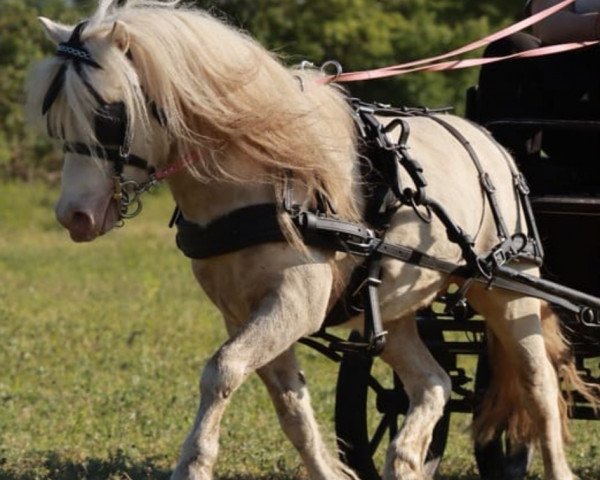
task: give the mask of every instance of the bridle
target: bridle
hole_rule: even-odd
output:
[[[91,56],[81,39],[81,33],[88,21],[78,23],[67,42],[59,43],[55,54],[72,62],[75,70],[85,86],[98,105],[94,115],[94,131],[98,144],[65,141],[64,136],[52,131],[49,120],[46,122],[49,136],[63,140],[63,151],[105,160],[112,164],[114,189],[113,198],[118,204],[119,219],[118,226],[122,226],[125,220],[137,216],[142,210],[141,195],[152,189],[165,178],[186,165],[184,161],[177,162],[174,166],[158,171],[144,158],[131,153],[128,137],[128,117],[124,102],[107,102],[89,82],[82,68],[83,64],[99,69],[102,68]],[[64,86],[67,65],[65,61],[60,67],[50,85],[43,101],[42,114],[46,115]],[[131,166],[145,171],[148,175],[148,179],[141,183],[125,179],[123,174],[125,166]],[[164,115],[153,102],[148,101],[152,114],[162,126],[165,122]]]

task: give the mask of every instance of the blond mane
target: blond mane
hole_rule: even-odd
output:
[[[286,172],[292,172],[294,181],[306,188],[308,198],[319,192],[329,199],[343,217],[356,219],[358,211],[354,193],[354,159],[357,155],[355,129],[344,94],[336,86],[318,84],[313,80],[321,73],[284,67],[280,61],[247,35],[204,12],[181,6],[176,2],[161,2],[149,0],[131,0],[123,7],[115,7],[112,0],[102,0],[82,34],[82,39],[94,59],[102,66],[102,71],[84,65],[90,83],[109,101],[120,100],[125,102],[129,117],[131,135],[147,135],[151,116],[146,99],[154,101],[164,113],[168,132],[175,146],[174,155],[180,156],[192,152],[200,154],[188,168],[202,181],[221,180],[236,182],[259,181],[282,182]],[[73,68],[68,66],[64,88],[44,122],[54,131],[60,131],[71,140],[94,137],[91,119],[96,103]],[[28,89],[28,109],[39,118],[44,93],[64,59],[55,57],[44,61],[31,73]],[[122,22],[129,33],[131,60],[107,41],[116,21]],[[244,178],[244,174],[233,170],[225,158],[243,158],[261,167],[262,177]],[[105,88],[107,83],[116,87],[114,92]]]

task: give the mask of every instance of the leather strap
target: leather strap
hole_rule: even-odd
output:
[[[143,169],[151,173],[155,170],[153,167],[149,165],[147,161],[142,158],[132,154],[124,155],[122,153],[121,148],[104,147],[100,145],[89,145],[77,142],[69,142],[64,144],[63,151],[70,153],[74,153],[102,159],[113,162],[116,165],[128,165]]]

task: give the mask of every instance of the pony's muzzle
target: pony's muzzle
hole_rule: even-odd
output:
[[[62,215],[57,209],[56,215],[57,219],[61,225],[65,227],[69,232],[72,240],[77,242],[81,242],[93,240],[97,235],[97,227],[96,222],[92,213],[81,210],[73,210]]]

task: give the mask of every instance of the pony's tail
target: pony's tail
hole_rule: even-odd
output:
[[[490,330],[488,332],[488,352],[491,369],[491,382],[484,394],[473,423],[473,437],[477,443],[484,444],[492,440],[498,432],[498,428],[504,428],[512,444],[527,444],[538,438],[539,432],[524,403],[523,386],[520,381],[518,369],[509,359],[501,344]],[[600,386],[584,382],[578,375],[570,346],[561,331],[560,319],[547,303],[542,302],[541,313],[542,328],[547,355],[558,375],[560,387],[557,400],[560,412],[563,436],[566,441],[570,439],[568,424],[568,408],[573,402],[573,394],[577,393],[590,403],[597,413],[600,406]]]

